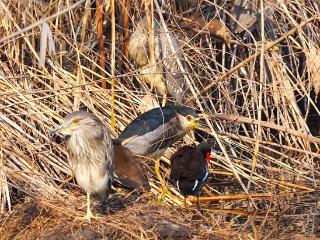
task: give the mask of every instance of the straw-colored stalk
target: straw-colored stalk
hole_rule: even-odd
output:
[[[96,2],[97,6],[96,12],[97,24],[97,32],[99,47],[99,61],[101,69],[100,72],[101,77],[103,78],[102,83],[102,88],[107,89],[106,80],[104,80],[105,76],[105,71],[104,73],[105,65],[105,56],[104,43],[103,24],[103,18],[102,20],[103,12],[103,7],[101,3],[101,0],[97,0]]]

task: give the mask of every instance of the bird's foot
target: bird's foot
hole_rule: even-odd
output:
[[[84,221],[89,221],[87,222],[91,223],[91,219],[96,219],[100,218],[96,216],[90,211],[91,212],[87,212],[85,216],[80,217],[76,217],[75,220]]]
[[[171,195],[171,194],[165,184],[163,184],[160,191],[161,191],[160,195],[164,196]]]
[[[124,191],[124,190],[118,187],[116,187],[112,186],[112,190],[113,190],[118,193],[123,193]]]
[[[170,195],[167,193],[169,192],[162,189],[159,189],[159,193],[157,199],[158,197],[158,202],[160,203],[164,202],[164,201],[166,197],[166,196]]]

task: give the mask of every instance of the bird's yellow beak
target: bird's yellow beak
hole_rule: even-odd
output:
[[[200,125],[198,121],[201,119],[199,118],[197,119],[193,119],[195,120],[190,121],[190,125],[192,129],[196,129],[200,127]]]
[[[201,114],[198,114],[200,120],[206,119],[205,118],[205,114],[203,113],[199,113]]]
[[[193,129],[197,129],[201,128],[201,122],[205,123],[204,122],[203,120],[205,119],[204,115],[205,116],[204,114],[198,114],[199,118],[195,119],[194,119],[190,122],[190,126],[191,125]]]

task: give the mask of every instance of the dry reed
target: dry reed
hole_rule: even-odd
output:
[[[319,232],[317,194],[319,182],[318,120],[309,121],[320,116],[319,105],[315,92],[319,91],[318,69],[320,1],[267,1],[263,4],[256,4],[261,13],[267,3],[273,14],[262,14],[253,28],[237,35],[231,32],[230,48],[222,39],[211,37],[205,27],[193,31],[183,19],[196,19],[195,14],[210,19],[221,19],[229,28],[234,18],[230,13],[233,1],[176,1],[168,0],[162,7],[155,1],[153,15],[160,20],[161,25],[177,35],[186,64],[185,75],[191,93],[187,100],[197,109],[206,113],[206,131],[217,140],[217,151],[212,162],[214,174],[204,192],[203,206],[206,212],[201,218],[202,225],[192,219],[193,210],[180,210],[176,206],[182,203],[182,198],[172,186],[168,184],[169,194],[162,193],[160,182],[152,173],[153,161],[145,161],[152,187],[151,195],[144,194],[145,200],[139,201],[119,212],[104,216],[94,227],[97,232],[103,222],[107,222],[116,235],[131,238],[155,239],[159,233],[143,226],[143,215],[158,215],[158,222],[167,219],[186,225],[190,234],[197,234],[203,239],[213,236],[219,239],[263,239],[293,237],[295,233],[310,237]],[[47,138],[46,133],[71,111],[78,108],[91,110],[110,128],[115,138],[133,118],[138,115],[139,104],[145,96],[150,94],[148,87],[139,75],[137,69],[127,58],[128,29],[121,28],[129,25],[130,31],[134,30],[135,23],[144,15],[144,1],[96,1],[102,3],[104,42],[105,52],[101,51],[101,27],[97,37],[97,24],[103,24],[94,17],[96,13],[95,2],[88,0],[76,1],[0,0],[0,213],[12,212],[12,218],[1,217],[2,226],[11,226],[20,221],[19,204],[29,197],[47,211],[56,211],[67,218],[82,211],[76,207],[84,203],[84,198],[74,194],[74,184],[66,182],[71,173],[66,160],[66,153],[62,145]],[[47,23],[51,31],[55,46],[55,53],[46,54],[44,66],[38,67],[42,23]],[[30,236],[37,226],[44,226],[52,217],[39,212],[39,218],[20,233],[22,237]],[[168,163],[162,161],[161,168],[164,177],[168,175]],[[180,142],[167,152],[167,157],[182,143]],[[154,199],[158,199],[164,206],[154,205]],[[115,129],[112,122],[113,109],[115,117]],[[56,226],[62,226],[65,222],[61,219]],[[14,234],[10,230],[6,236],[11,238]],[[39,238],[46,238],[45,233],[39,233]],[[105,80],[107,89],[100,88]],[[262,29],[259,19],[264,19]]]

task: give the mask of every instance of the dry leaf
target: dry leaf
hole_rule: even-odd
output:
[[[160,107],[159,103],[155,97],[154,97],[150,94],[146,94],[141,100],[139,104],[138,109],[139,113],[143,113],[155,108]]]
[[[309,50],[305,50],[306,54],[306,64],[309,75],[310,83],[311,81],[312,86],[317,94],[320,92],[320,49],[315,48],[317,47],[312,46]]]

